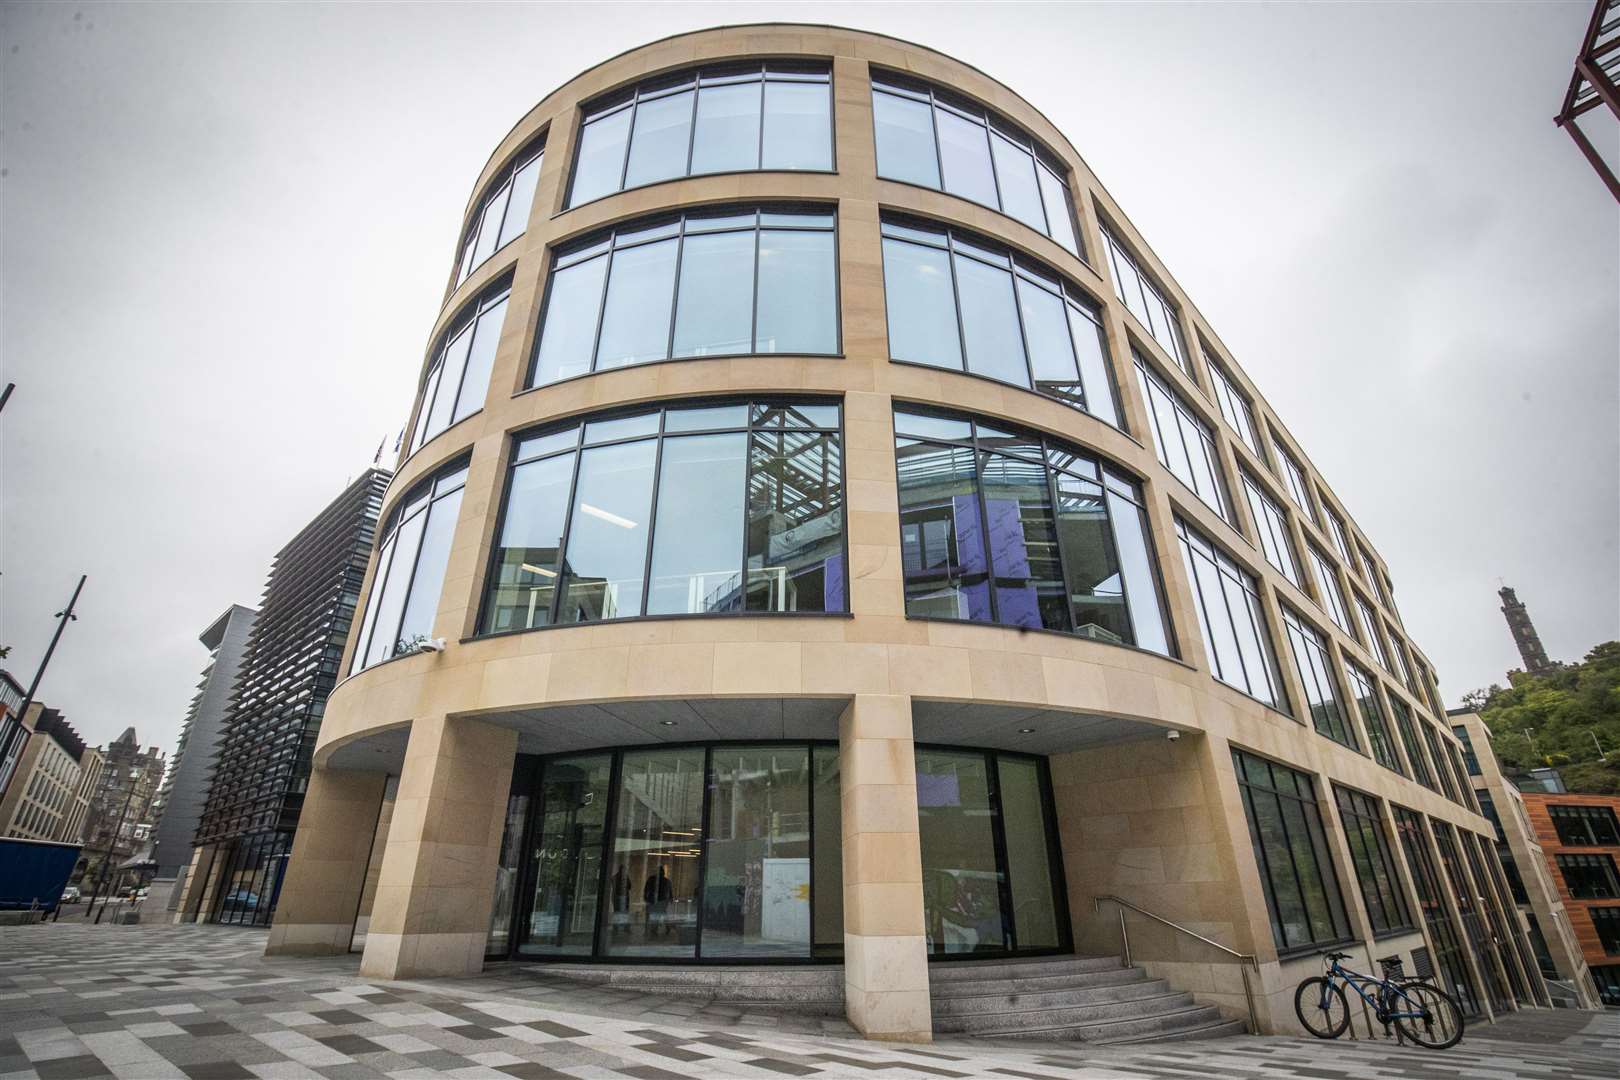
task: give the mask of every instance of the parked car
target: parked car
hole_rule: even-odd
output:
[[[255,911],[259,903],[259,898],[257,894],[247,889],[240,889],[227,895],[222,901],[220,911],[222,915],[235,912],[250,912]]]
[[[82,898],[79,887],[70,885],[65,888],[60,902],[67,903],[79,903]]]
[[[146,899],[149,893],[149,887],[142,887],[134,892],[134,900],[139,901]]]

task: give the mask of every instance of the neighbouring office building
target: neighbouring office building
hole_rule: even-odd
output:
[[[21,737],[14,740],[18,748],[11,769],[12,782],[0,798],[0,836],[75,844],[82,843],[87,814],[101,780],[104,763],[102,752],[86,745],[80,735],[58,710],[33,701],[25,713],[15,716]],[[15,704],[20,705],[23,696],[19,692]]]
[[[180,879],[192,860],[193,844],[206,797],[216,743],[218,739],[257,612],[241,605],[232,605],[207,627],[198,639],[210,653],[182,728],[158,801],[152,858],[155,868],[149,906],[174,910],[178,904]]]
[[[1604,1006],[1620,1007],[1620,796],[1525,791],[1522,796],[1529,818],[1568,914],[1570,926]]]
[[[1521,915],[1528,945],[1551,993],[1563,1002],[1591,1009],[1600,1003],[1580,932],[1571,918],[1568,885],[1554,880],[1558,870],[1543,847],[1543,833],[1554,833],[1548,815],[1531,810],[1532,793],[1551,780],[1556,791],[1563,790],[1554,770],[1537,769],[1533,773],[1505,774],[1495,753],[1491,732],[1477,713],[1462,708],[1447,713],[1462,748],[1467,774],[1484,815],[1491,821],[1495,836],[1495,848],[1509,891],[1509,910]],[[1614,941],[1615,951],[1620,956],[1620,940]]]
[[[275,911],[293,835],[309,783],[311,762],[330,691],[336,683],[373,541],[388,472],[371,468],[352,483],[276,554],[257,615],[237,606],[223,616],[219,650],[236,634],[246,634],[233,684],[221,682],[227,710],[212,743],[210,768],[187,879],[174,906],[177,920],[267,925]],[[196,716],[214,707],[212,683],[223,655],[216,651],[215,671],[210,673]]]
[[[1234,358],[1062,133],[1005,85],[932,50],[875,34],[774,24],[689,33],[627,52],[564,83],[519,120],[479,176],[463,219],[348,651],[325,714],[268,951],[319,954],[349,950],[369,872],[377,877],[360,970],[379,978],[476,972],[488,956],[580,965],[776,965],[783,981],[831,971],[842,1010],[869,1035],[917,1040],[962,1026],[948,1004],[963,958],[1032,959],[1121,952],[1117,897],[1257,959],[1251,982],[1256,1026],[1291,1031],[1293,991],[1327,946],[1436,973],[1477,1017],[1547,1001],[1538,972],[1512,942],[1490,824],[1475,805],[1429,662],[1404,629],[1389,567]],[[1196,998],[1179,1030],[1227,1030],[1249,1014],[1242,973],[1229,955],[1130,914],[1132,960]],[[1022,1021],[1095,1038],[1131,1032],[1056,1019],[1028,1002]],[[370,828],[394,784],[386,837]]]

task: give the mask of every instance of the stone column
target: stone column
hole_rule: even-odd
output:
[[[316,767],[312,771],[266,949],[266,955],[334,955],[348,952],[367,866],[372,838],[387,777],[385,773]]]
[[[387,979],[474,974],[481,970],[494,898],[495,880],[517,742],[517,732],[471,719],[440,718],[414,720],[397,791],[360,969],[362,976]]]
[[[930,1042],[932,1035],[911,709],[907,695],[856,695],[840,719],[840,751],[844,895],[845,992],[847,1016],[852,1024],[868,1037],[913,1042]]]

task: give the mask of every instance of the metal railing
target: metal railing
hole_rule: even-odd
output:
[[[1253,992],[1249,974],[1250,967],[1258,973],[1258,962],[1254,955],[1239,952],[1118,896],[1109,894],[1093,897],[1094,912],[1100,913],[1102,904],[1109,901],[1118,907],[1124,965],[1130,967],[1132,963],[1126,916],[1127,909],[1222,952],[1238,961],[1248,1015],[1249,1034],[1259,1034]]]

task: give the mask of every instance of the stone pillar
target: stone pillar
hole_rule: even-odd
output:
[[[385,773],[317,767],[313,768],[266,949],[266,955],[343,955],[349,949],[376,822],[387,777]]]
[[[517,732],[471,719],[426,718],[414,721],[398,786],[360,970],[365,977],[389,979],[473,974],[481,970],[494,898],[495,880],[517,743]]]
[[[844,894],[845,992],[848,1020],[867,1037],[914,1042],[930,1042],[932,1034],[913,739],[910,698],[903,695],[856,695],[840,719],[840,752]]]

